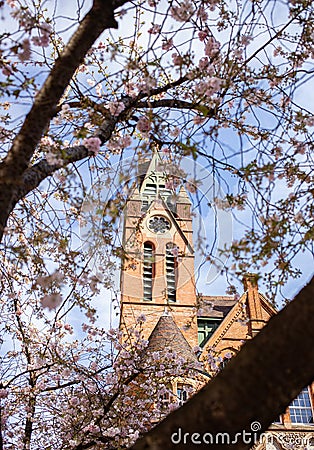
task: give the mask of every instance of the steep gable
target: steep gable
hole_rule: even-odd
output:
[[[234,353],[238,351],[246,340],[252,338],[268,321],[272,316],[276,314],[276,311],[264,295],[258,292],[257,283],[246,282],[247,291],[236,301],[234,300],[221,300],[219,307],[212,308],[212,312],[208,311],[209,317],[223,317],[222,321],[203,347],[200,359],[205,360],[209,351],[214,350],[215,354],[223,358],[226,353]],[[217,313],[220,307],[223,311]],[[246,277],[252,279],[251,274]]]

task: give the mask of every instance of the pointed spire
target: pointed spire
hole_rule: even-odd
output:
[[[192,203],[188,194],[184,186],[182,185],[180,188],[178,196],[181,199],[179,200],[183,199],[187,202],[191,204]]]
[[[171,314],[166,309],[158,321],[148,340],[149,340],[148,346],[146,350],[147,353],[169,349],[177,353],[177,355],[183,357],[188,363],[199,363],[196,356],[189,344],[176,324]]]

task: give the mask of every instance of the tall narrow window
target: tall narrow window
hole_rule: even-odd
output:
[[[153,285],[154,267],[154,249],[153,244],[148,242],[144,242],[144,250],[143,273],[143,296],[144,300],[148,301],[152,301],[152,289]]]
[[[171,302],[176,302],[176,255],[175,257],[176,251],[176,247],[171,243],[166,245],[166,271],[167,289],[167,293],[168,301]]]

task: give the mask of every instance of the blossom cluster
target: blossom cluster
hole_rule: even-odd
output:
[[[84,139],[83,144],[89,151],[93,156],[97,156],[100,150],[101,140],[97,137],[92,137]]]
[[[129,147],[132,143],[132,139],[130,135],[129,134],[121,135],[119,133],[115,133],[110,139],[107,143],[106,145],[109,150],[110,150],[112,154],[120,154],[123,149]]]
[[[51,25],[47,22],[40,21],[33,15],[31,13],[29,8],[25,8],[18,6],[16,2],[12,1],[8,3],[12,9],[11,16],[18,21],[20,26],[31,37],[24,38],[18,46],[18,50],[17,55],[19,60],[24,63],[31,59],[31,43],[32,45],[44,48],[49,46],[52,29]],[[37,32],[37,35],[32,36],[33,32]]]
[[[45,136],[41,139],[40,143],[40,147],[43,151],[44,149],[46,159],[49,164],[54,165],[62,165],[63,161],[62,154],[60,150],[59,145],[49,136]]]
[[[191,18],[194,13],[194,8],[192,2],[189,0],[182,2],[179,6],[175,6],[177,5],[171,7],[170,12],[173,18],[178,21],[181,22],[185,22],[189,20]]]
[[[113,116],[119,116],[119,115],[125,108],[125,106],[123,102],[114,102],[114,101],[108,103],[108,108],[110,112]]]

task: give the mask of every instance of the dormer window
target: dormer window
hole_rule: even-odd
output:
[[[197,319],[198,329],[198,343],[201,348],[203,348],[209,339],[211,337],[222,321],[222,320],[223,319],[219,318],[200,317]]]

